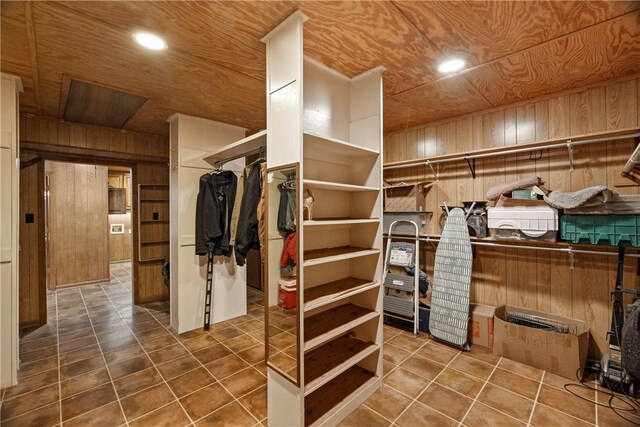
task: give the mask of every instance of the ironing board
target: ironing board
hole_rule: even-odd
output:
[[[429,328],[433,337],[466,349],[469,348],[467,342],[470,296],[470,286],[472,270],[472,250],[465,215],[462,209],[454,208],[448,214],[436,253],[435,260],[431,310],[429,322]]]

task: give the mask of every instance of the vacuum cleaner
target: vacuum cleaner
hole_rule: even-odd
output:
[[[600,385],[613,391],[625,394],[633,397],[640,392],[640,298],[640,289],[623,289],[623,276],[625,247],[618,247],[618,255],[617,276],[615,289],[612,293],[613,301],[613,307],[611,323],[611,331],[607,332],[610,349],[616,351],[604,355],[601,359],[599,377]],[[635,295],[635,302],[628,306],[626,319],[624,318],[623,305],[623,297],[624,293]]]

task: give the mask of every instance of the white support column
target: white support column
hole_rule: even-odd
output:
[[[1,133],[0,140],[0,389],[17,384],[17,372],[19,365],[18,354],[19,350],[18,333],[19,317],[18,294],[19,288],[18,265],[19,193],[19,94],[22,90],[21,78],[3,73],[1,81],[0,128]]]
[[[207,257],[195,255],[195,211],[200,177],[214,168],[202,159],[205,155],[240,139],[244,138],[246,129],[205,119],[178,114],[169,117],[170,127],[170,291],[171,326],[181,333],[203,327],[206,278]],[[247,310],[246,297],[246,268],[236,266],[235,257],[214,257],[211,324],[246,314]],[[227,169],[239,171],[244,167],[244,159],[240,159],[226,165]]]

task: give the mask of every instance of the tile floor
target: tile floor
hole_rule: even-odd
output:
[[[113,264],[110,283],[80,287],[49,293],[49,324],[22,336],[20,345],[21,367],[18,386],[1,391],[0,423],[4,426],[173,426],[190,425],[243,426],[266,425],[266,387],[262,295],[250,290],[248,297],[248,315],[212,326],[209,332],[197,330],[179,336],[170,330],[167,303],[132,306],[130,270],[128,263]],[[611,411],[579,399],[564,390],[565,379],[491,354],[478,347],[463,353],[430,340],[424,335],[414,338],[408,333],[385,325],[384,386],[343,422],[343,426],[519,426],[630,426]],[[575,388],[584,398],[606,402],[605,394]]]

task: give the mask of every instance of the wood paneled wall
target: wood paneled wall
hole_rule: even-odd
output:
[[[44,250],[44,199],[38,196],[44,194],[44,161],[38,160],[36,154],[23,149],[20,153],[21,162],[25,164],[31,160],[36,161],[20,170],[19,233],[19,321],[20,327],[29,327],[46,323],[47,312],[46,285],[46,262]],[[27,222],[27,215],[33,218],[33,222]]]
[[[132,230],[131,213],[127,212],[126,214],[110,214],[109,217],[109,262],[113,262],[131,260],[132,256],[132,234],[130,234],[130,230]],[[111,224],[124,224],[124,234],[112,234],[110,231]]]
[[[57,289],[66,286],[105,281],[109,281],[108,218],[108,172],[105,166],[45,161],[45,173],[49,178],[49,192],[50,196],[48,213],[49,233],[49,289]]]
[[[133,207],[132,222],[136,225],[137,199],[137,184],[168,184],[168,137],[131,132],[108,128],[63,122],[56,118],[23,114],[20,118],[20,142],[23,159],[25,154],[42,159],[106,165],[124,166],[132,168],[133,198]],[[134,250],[133,273],[135,282],[134,289],[134,301],[138,303],[168,298],[168,291],[163,282],[161,265],[141,263],[137,261],[137,253],[135,249],[138,239],[137,231],[134,224],[133,242]],[[31,270],[28,282],[21,279],[20,295],[27,295],[39,278],[44,287],[44,282],[39,271]],[[38,259],[38,245],[31,245],[28,250],[23,249],[20,254],[20,265],[28,265],[31,258]],[[21,188],[21,197],[28,197],[32,194],[44,194],[35,187],[38,180],[23,181]],[[30,309],[21,308],[21,312],[45,312],[35,302],[35,298],[24,302]],[[44,236],[44,219],[35,234]],[[36,217],[36,227],[40,222],[44,209]],[[42,251],[44,251],[44,239],[41,240]],[[25,181],[33,184],[25,185]]]
[[[640,78],[635,77],[514,106],[464,116],[385,136],[385,162],[389,162],[498,146],[511,145],[636,126],[640,125]],[[568,255],[554,252],[478,247],[475,252],[472,286],[472,302],[494,305],[509,304],[585,320],[589,324],[591,332],[590,356],[599,356],[606,348],[606,332],[609,327],[611,308],[608,297],[615,285],[617,257],[575,254],[575,269],[570,270]],[[570,173],[567,150],[563,148],[525,154],[476,160],[477,178],[473,180],[466,162],[448,163],[439,165],[440,179],[427,194],[427,210],[435,212],[429,226],[430,233],[440,234],[441,204],[458,205],[467,200],[484,200],[487,190],[494,185],[536,175],[545,179],[547,187],[553,190],[575,191],[593,185],[606,185],[623,194],[639,194],[638,186],[615,187],[619,173],[634,148],[634,142],[629,140],[574,147],[575,171]],[[392,181],[433,179],[430,168],[422,167],[385,172],[385,179]],[[627,258],[625,265],[625,282],[628,287],[638,286],[635,258]],[[423,267],[432,273],[434,252],[431,245],[424,245]]]

